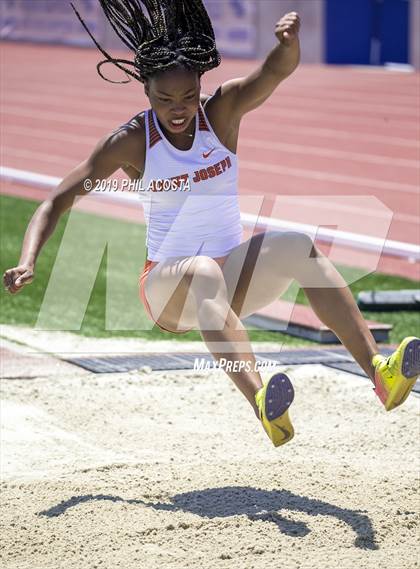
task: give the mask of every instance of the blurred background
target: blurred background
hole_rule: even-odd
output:
[[[280,15],[290,11],[298,11],[302,17],[304,33],[302,37],[302,58],[304,63],[320,63],[374,65],[393,63],[411,65],[418,69],[420,65],[420,0],[204,0],[214,26],[219,47],[223,54],[230,57],[262,57],[270,48],[273,42],[269,32]],[[67,0],[1,0],[1,39],[46,42],[92,47],[91,42],[76,20]],[[73,0],[75,4],[101,44],[107,47],[120,47],[121,43],[107,24],[97,0]]]
[[[218,46],[224,57],[221,66],[203,76],[203,91],[212,94],[222,82],[251,73],[275,44],[274,25],[288,11],[297,11],[301,17],[302,64],[260,108],[244,117],[238,151],[240,163],[240,203],[246,238],[269,225],[279,229],[296,229],[314,235],[320,248],[340,267],[355,295],[363,289],[417,289],[420,276],[420,166],[420,87],[420,0],[205,0],[217,37]],[[0,61],[1,159],[0,178],[2,229],[2,270],[17,263],[25,229],[35,209],[73,168],[88,157],[99,139],[150,106],[141,84],[135,81],[122,85],[105,82],[96,74],[96,64],[103,59],[65,0],[0,0]],[[116,273],[122,275],[123,306],[129,297],[138,312],[137,277],[145,255],[145,229],[138,197],[127,192],[107,193],[79,201],[72,210],[87,216],[85,242],[89,241],[94,227],[100,244],[113,233],[124,247],[114,255],[124,264]],[[65,215],[40,257],[37,268],[40,278],[5,306],[5,320],[34,323],[67,221]],[[97,40],[116,57],[131,57],[105,20],[98,0],[73,0]],[[394,323],[393,340],[419,331],[418,313],[402,317],[375,313],[375,319]],[[72,266],[81,268],[80,280],[84,282],[86,266],[105,268],[102,257],[80,262],[87,248],[81,248],[76,236]],[[91,330],[99,334],[103,328],[100,301],[91,315]],[[102,69],[114,81],[126,78],[110,64]],[[101,302],[106,290],[103,271],[98,279]],[[25,314],[17,308],[27,301]],[[121,170],[112,177],[127,177]],[[298,301],[306,303],[301,290]]]

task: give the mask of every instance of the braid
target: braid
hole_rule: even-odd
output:
[[[111,63],[138,81],[143,82],[157,72],[164,71],[180,64],[187,68],[202,74],[220,64],[221,58],[216,46],[213,27],[202,0],[98,0],[108,21],[120,39],[134,54],[134,61],[113,58],[98,43],[72,3],[71,5],[81,23],[97,47],[106,58],[97,64],[97,71],[102,78],[113,83],[126,83],[131,80],[114,82],[108,79],[101,72],[102,64]]]

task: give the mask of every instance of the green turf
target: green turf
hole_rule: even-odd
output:
[[[61,218],[52,236],[44,247],[38,259],[34,281],[15,296],[5,293],[3,289],[0,297],[1,323],[21,325],[38,328],[68,330],[85,336],[104,337],[120,336],[153,339],[170,339],[176,341],[201,340],[199,332],[176,335],[163,332],[156,327],[150,330],[150,322],[138,298],[138,275],[145,258],[145,229],[144,225],[73,211]],[[17,264],[26,227],[39,203],[8,196],[0,196],[0,215],[1,247],[0,264],[1,272]],[[418,288],[418,283],[412,280],[375,273],[360,278],[360,269],[337,267],[347,281],[356,280],[350,287],[354,295],[363,290],[390,290]],[[391,342],[397,343],[406,335],[420,335],[420,318],[417,312],[363,312],[365,318],[392,324]],[[278,333],[259,330],[249,330],[251,341],[275,341],[290,345],[308,345],[314,343]],[[41,311],[42,320],[37,321],[45,294],[49,309]],[[297,299],[299,303],[308,304],[303,291],[299,289]],[[284,297],[293,299],[296,288],[291,288]],[[105,306],[109,306],[107,312],[109,330],[105,329]],[[107,283],[113,302],[106,303]],[[83,303],[78,300],[85,297],[88,310],[83,310]]]

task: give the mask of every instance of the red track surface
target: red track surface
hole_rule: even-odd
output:
[[[420,125],[420,75],[361,69],[313,66],[300,66],[293,76],[283,83],[267,102],[243,120],[239,149],[241,169],[240,192],[242,199],[249,195],[264,195],[271,203],[276,196],[283,196],[272,216],[315,225],[324,224],[326,219],[348,231],[418,244],[420,235],[419,157]],[[2,138],[1,163],[5,166],[61,177],[87,157],[98,139],[149,105],[140,84],[114,85],[101,80],[94,69],[101,55],[94,50],[6,43],[1,46],[1,129]],[[221,67],[204,76],[203,90],[211,94],[222,81],[249,73],[258,64],[253,61],[225,60]],[[374,196],[394,213],[388,234],[381,233],[386,225],[386,214],[363,202],[350,208],[341,201],[342,196]],[[384,257],[379,264],[380,270],[419,278],[419,266]],[[366,267],[365,254],[342,249],[342,261]],[[13,184],[3,184],[2,192],[39,196]],[[272,207],[267,203],[262,214],[269,215]],[[110,67],[109,72],[113,78],[121,78]],[[317,196],[329,196],[326,203]],[[99,208],[109,209],[102,202]]]

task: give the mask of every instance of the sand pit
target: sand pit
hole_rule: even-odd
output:
[[[6,569],[116,569],[196,569],[322,568],[359,569],[411,569],[418,566],[418,398],[412,395],[403,407],[387,414],[379,404],[367,380],[317,366],[302,366],[289,369],[297,393],[291,412],[297,437],[289,444],[274,450],[247,403],[222,373],[169,372],[40,376],[33,379],[14,379],[2,381],[2,494],[1,503],[2,567]]]

